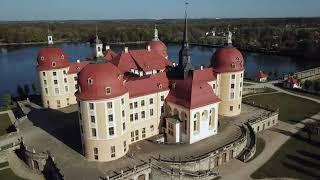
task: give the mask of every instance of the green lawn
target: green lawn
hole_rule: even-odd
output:
[[[12,124],[8,115],[9,114],[0,114],[0,136],[1,136],[7,133],[6,130],[11,124]]]
[[[249,101],[253,101],[257,104],[259,104],[268,105],[272,107],[276,107],[280,108],[279,119],[279,120],[287,122],[292,124],[298,122],[319,112],[320,112],[320,105],[312,101],[297,97],[289,95],[282,93],[278,93],[274,94],[258,95],[245,98],[244,99]]]
[[[302,132],[290,138],[286,143],[282,145],[278,151],[274,154],[270,160],[252,174],[251,177],[255,179],[270,178],[282,178],[284,177],[298,179],[320,179],[320,136],[314,137],[314,141],[310,142],[307,139],[307,135]]]
[[[5,169],[0,171],[0,179],[3,180],[24,180],[24,179],[19,177],[15,175],[13,171],[9,168],[7,169]]]
[[[310,97],[315,99],[319,99],[320,101],[320,95],[316,95],[308,93],[298,91],[287,89],[283,89],[289,92],[304,96]]]

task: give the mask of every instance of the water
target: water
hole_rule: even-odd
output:
[[[33,82],[37,83],[36,64],[36,57],[38,52],[43,46],[29,46],[25,47],[21,47],[12,49],[1,48],[0,53],[0,97],[6,92],[10,92],[12,94],[16,94],[17,85],[32,84]],[[251,77],[260,70],[268,72],[272,72],[276,71],[280,75],[305,69],[313,66],[320,65],[320,62],[316,63],[309,63],[304,60],[287,57],[275,56],[253,53],[244,53],[246,70],[246,76]],[[89,44],[85,43],[79,43],[67,44],[55,45],[61,48],[69,55],[69,61],[75,61],[78,59],[83,60],[93,52]],[[192,47],[192,61],[195,66],[206,65],[210,64],[210,60],[212,55],[213,49],[204,47]],[[178,63],[178,52],[180,47],[176,45],[168,45],[168,50],[169,58],[174,62]],[[117,52],[121,50],[121,47],[111,47]],[[128,48],[141,48],[143,47],[134,46]]]

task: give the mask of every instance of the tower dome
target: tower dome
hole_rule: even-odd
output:
[[[106,63],[104,64],[88,64],[85,68],[80,71],[79,76],[78,83],[80,87],[78,94],[78,97],[83,100],[89,100],[106,99],[119,96],[125,94],[127,91],[123,83],[123,75],[117,67],[111,63]]]
[[[154,39],[147,44],[147,46],[149,46],[152,51],[154,51],[167,58],[168,56],[167,52],[167,48],[165,44],[158,38],[158,31],[155,25],[154,34]]]
[[[241,52],[237,49],[233,47],[225,47],[217,50],[212,56],[211,60],[211,64],[214,70],[217,72],[223,73],[228,72],[233,72],[244,71],[244,60]]]
[[[68,57],[67,55],[62,49],[58,48],[54,48],[50,47],[51,48],[42,48],[38,54],[37,58],[38,68],[40,70],[47,70],[63,68],[69,66],[68,59],[67,61]]]

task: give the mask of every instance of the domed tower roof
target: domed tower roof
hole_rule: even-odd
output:
[[[115,97],[120,96],[126,93],[127,91],[123,83],[123,75],[119,69],[111,63],[106,63],[104,64],[89,64],[82,69],[79,74],[78,83],[80,88],[77,94],[78,98],[85,100],[91,100],[106,99]]]
[[[222,73],[229,72],[245,71],[244,70],[244,59],[241,52],[237,49],[233,47],[225,47],[217,50],[213,55],[211,59],[211,64],[213,68],[214,71]]]
[[[165,57],[169,56],[168,55],[167,52],[167,48],[165,44],[158,38],[158,31],[155,25],[154,34],[154,39],[152,41],[148,42],[147,46],[149,46],[151,50],[156,52]]]
[[[38,69],[39,70],[47,70],[64,68],[69,66],[68,57],[67,55],[62,49],[58,48],[49,47],[47,48],[42,48],[39,52],[37,57]]]

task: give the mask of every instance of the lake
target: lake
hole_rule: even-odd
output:
[[[36,59],[38,51],[45,46],[26,46],[28,47],[3,48],[5,47],[0,48],[0,97],[7,91],[13,94],[16,94],[17,85],[30,84],[37,81],[36,66]],[[288,57],[267,55],[254,53],[244,53],[246,72],[247,77],[251,77],[260,70],[268,72],[272,72],[276,71],[280,75],[305,69],[315,66],[320,65],[319,61],[317,65],[315,62],[311,63],[304,61],[306,60]],[[92,47],[87,43],[66,43],[54,45],[63,49],[69,56],[69,61],[75,61],[78,59],[83,60],[91,54],[93,53]],[[205,47],[191,47],[192,53],[192,61],[195,66],[208,65],[210,61],[214,49]],[[168,45],[168,54],[170,59],[174,62],[178,62],[178,52],[181,46],[175,45]],[[123,48],[119,46],[110,46],[114,51],[119,52]],[[129,49],[144,48],[140,46],[129,46]]]

